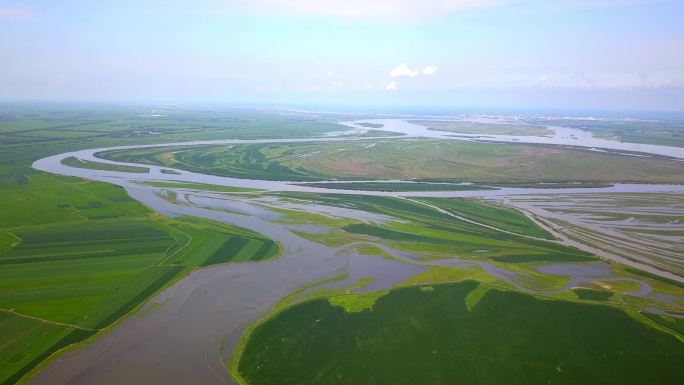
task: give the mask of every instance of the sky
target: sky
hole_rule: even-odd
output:
[[[138,103],[299,104],[385,106],[684,111],[684,1],[656,0],[269,0],[130,0],[108,1],[68,0],[0,1],[0,100],[28,100]]]

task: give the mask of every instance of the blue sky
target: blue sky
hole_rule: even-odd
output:
[[[96,1],[0,1],[0,100],[64,100],[110,102],[335,104],[356,105],[579,109],[684,110],[684,2],[663,0],[421,0],[358,0],[336,1],[295,0]]]

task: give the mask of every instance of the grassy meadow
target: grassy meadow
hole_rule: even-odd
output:
[[[557,147],[548,147],[537,145],[465,142],[461,141],[392,139],[336,143],[253,144],[172,148],[174,147],[110,151],[100,155],[106,158],[119,161],[160,165],[216,175],[256,179],[298,181],[391,179],[442,182],[466,181],[483,184],[508,185],[524,187],[540,182],[553,183],[582,182],[590,186],[618,182],[684,183],[684,164],[673,160],[651,159]]]
[[[62,160],[62,164],[72,167],[78,168],[82,168],[100,170],[121,172],[132,173],[149,173],[149,168],[123,165],[111,164],[86,160],[79,159],[75,157],[69,157]]]
[[[493,288],[473,281],[465,281],[460,283],[401,288],[376,294],[348,294],[344,296],[311,300],[282,310],[255,327],[240,353],[240,360],[234,372],[241,382],[253,385],[320,384],[487,384],[566,384],[589,383],[612,384],[678,384],[682,374],[681,362],[684,358],[684,342],[670,330],[662,328],[637,314],[629,314],[615,307],[540,298],[525,294]]]
[[[593,261],[598,259],[587,253],[552,242],[553,237],[518,211],[468,199],[453,199],[441,198],[414,200],[401,198],[320,194],[284,193],[280,196],[333,206],[356,209],[386,216],[389,220],[381,222],[348,221],[328,233],[299,234],[325,244],[329,238],[332,246],[362,242],[379,242],[400,250],[420,254],[428,258],[461,258],[486,259],[493,262],[508,263],[557,262],[580,262]],[[471,223],[450,215],[450,211],[476,222]]]
[[[484,190],[489,190],[496,189],[491,187],[472,184],[435,183],[418,182],[414,183],[386,182],[350,182],[346,183],[327,182],[323,183],[308,183],[307,186],[313,187],[333,189],[376,191],[394,192],[407,191],[461,191]]]
[[[530,124],[510,123],[505,124],[497,123],[485,123],[462,121],[417,120],[410,120],[409,122],[421,125],[427,127],[432,130],[453,132],[467,134],[500,135],[533,136],[542,136],[554,133],[548,129],[543,125]]]

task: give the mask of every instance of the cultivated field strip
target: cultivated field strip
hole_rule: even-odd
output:
[[[568,194],[560,196],[554,195],[516,196],[504,200],[508,204],[523,209],[551,223],[556,230],[572,238],[600,249],[667,271],[684,276],[684,196],[672,194],[659,194],[656,198],[652,195],[638,194]]]
[[[0,384],[13,384],[52,354],[62,348],[80,342],[106,328],[132,311],[157,291],[195,268],[220,263],[268,259],[278,253],[278,245],[256,233],[194,219],[169,219],[154,215],[127,196],[122,189],[93,182],[64,182],[44,176],[39,179],[59,193],[45,196],[35,208],[21,204],[28,194],[9,194],[6,201],[5,222],[9,227],[0,228],[0,354]],[[30,217],[33,223],[24,219],[33,210],[43,216]],[[52,219],[53,223],[38,223],[39,218]],[[17,206],[27,208],[23,213]]]

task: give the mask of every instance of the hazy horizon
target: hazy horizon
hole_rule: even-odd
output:
[[[303,0],[206,1],[192,3],[151,1],[140,4],[128,1],[106,4],[77,1],[51,3],[40,1],[0,1],[0,54],[3,58],[0,74],[0,100],[119,103],[298,105],[400,107],[433,107],[471,109],[501,109],[631,111],[684,111],[684,26],[679,22],[684,6],[678,1],[644,0],[558,1],[551,4],[537,0],[361,1],[336,2]]]

